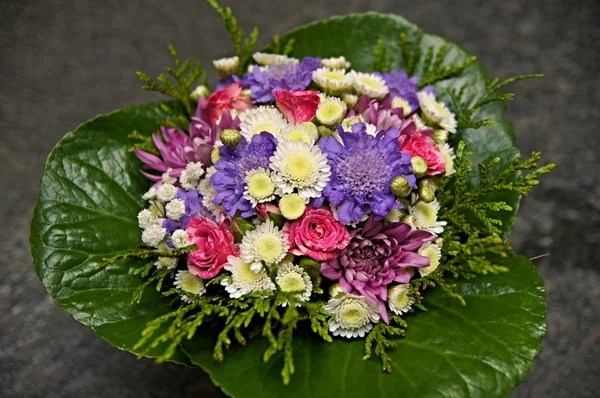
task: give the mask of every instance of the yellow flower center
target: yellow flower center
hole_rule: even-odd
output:
[[[287,137],[288,139],[296,142],[301,140],[305,142],[310,144],[311,142],[309,134],[305,131],[300,129],[294,129],[289,133]]]
[[[303,199],[297,194],[288,194],[283,196],[279,202],[279,207],[282,214],[286,219],[290,220],[294,220],[302,216],[304,213],[306,206]]]
[[[306,288],[305,282],[301,275],[294,273],[290,273],[283,278],[279,283],[280,288],[284,292],[293,292],[302,291]]]
[[[410,299],[408,295],[408,291],[407,289],[403,289],[398,293],[397,293],[393,299],[393,304],[396,308],[401,309],[405,308],[409,305],[410,301]]]
[[[342,322],[348,326],[355,327],[359,327],[363,325],[365,317],[365,312],[363,308],[359,304],[355,303],[348,303],[340,312],[340,317]]]
[[[249,178],[248,183],[248,191],[250,195],[259,200],[267,198],[273,194],[275,190],[275,185],[269,175],[265,173],[258,173]]]
[[[279,237],[274,234],[270,233],[266,233],[257,238],[255,243],[258,256],[267,263],[272,263],[276,261],[280,256],[283,249],[283,245]]]
[[[252,265],[250,264],[243,263],[238,267],[237,268],[237,274],[243,281],[247,282],[251,282],[256,280],[259,279],[259,274],[251,270],[250,266]]]
[[[327,71],[322,74],[323,77],[328,78],[334,80],[342,80],[345,78],[345,74],[340,72],[332,71]]]
[[[378,90],[382,88],[382,84],[377,80],[369,76],[358,76],[356,79],[361,83],[371,88]]]
[[[260,134],[260,133],[265,131],[270,133],[276,137],[279,132],[278,125],[274,122],[271,120],[265,119],[267,120],[262,120],[258,122],[252,127],[251,132],[252,135]]]
[[[411,107],[407,101],[399,97],[395,97],[392,101],[391,104],[391,108],[393,109],[397,108],[401,108],[403,109],[403,113],[405,117],[409,115],[412,111]]]
[[[329,125],[335,124],[337,122],[344,116],[345,110],[341,104],[336,101],[331,101],[319,106],[316,115],[319,121],[324,124]]]
[[[315,182],[316,176],[315,170],[317,169],[314,158],[309,154],[302,152],[290,154],[286,160],[283,172],[288,178],[296,182],[302,182],[304,187]]]
[[[203,283],[201,279],[190,273],[187,273],[182,276],[181,281],[181,286],[184,291],[191,293],[198,294],[202,291],[203,287]]]

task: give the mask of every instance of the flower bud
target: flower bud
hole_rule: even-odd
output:
[[[418,186],[418,188],[426,187],[430,187],[431,188],[435,191],[437,190],[437,187],[434,180],[430,178],[422,178],[424,179],[420,179],[417,184]]]
[[[443,238],[439,237],[434,240],[434,243],[440,247],[440,248],[443,247],[443,240],[444,242]]]
[[[328,128],[325,126],[319,126],[318,128],[319,136],[322,137],[328,137],[332,135],[332,130]]]
[[[222,131],[220,135],[220,139],[223,144],[227,146],[234,146],[238,144],[241,138],[241,135],[239,131],[234,129],[226,129]]]
[[[413,167],[413,174],[418,178],[424,177],[427,173],[428,167],[426,161],[422,158],[418,156],[415,156],[411,158],[411,162]]]
[[[203,85],[199,85],[190,93],[190,97],[194,100],[197,101],[202,97],[207,97],[210,93],[208,88],[207,87]]]
[[[400,221],[401,221],[408,224],[412,227],[414,228],[415,226],[414,220],[413,216],[409,215],[404,215],[406,216],[402,217]]]
[[[306,209],[306,205],[301,197],[295,193],[287,194],[282,197],[279,202],[279,206],[281,213],[285,218],[289,220],[293,220],[297,219],[303,215]]]
[[[430,187],[426,186],[419,188],[418,193],[421,200],[426,203],[430,203],[434,201],[436,199],[435,195],[435,191]]]
[[[405,197],[409,195],[412,190],[407,179],[402,176],[396,176],[390,184],[390,188],[392,192],[395,195],[399,197]]]
[[[447,142],[448,137],[448,133],[446,130],[442,129],[437,129],[439,130],[435,130],[433,139],[436,144],[443,144]]]
[[[216,147],[212,150],[211,155],[211,160],[213,164],[217,164],[216,163],[220,158],[219,148],[217,147]]]

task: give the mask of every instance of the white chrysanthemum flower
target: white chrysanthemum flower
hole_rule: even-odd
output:
[[[413,302],[414,304],[414,299],[408,295],[410,288],[410,284],[400,284],[392,287],[388,289],[388,305],[391,311],[397,315],[408,312],[412,307]]]
[[[341,57],[334,57],[323,59],[321,60],[321,64],[325,67],[331,69],[346,69],[350,68],[351,64],[346,60],[344,56],[339,56]]]
[[[348,90],[352,87],[353,81],[352,76],[346,74],[344,69],[331,69],[324,67],[316,70],[312,73],[312,80],[325,91],[331,94],[340,94]]]
[[[165,183],[160,186],[157,190],[156,195],[157,193],[157,199],[163,202],[168,202],[175,198],[175,197],[177,193],[177,187],[176,187],[172,184],[167,184]]]
[[[401,97],[394,97],[392,100],[390,105],[392,110],[393,109],[398,108],[402,108],[404,117],[407,117],[413,111],[410,105],[406,100]]]
[[[161,241],[165,238],[166,234],[166,229],[159,225],[150,225],[143,231],[142,236],[142,240],[145,245],[152,247],[158,246]]]
[[[259,65],[263,66],[278,65],[290,64],[294,65],[299,63],[299,60],[295,58],[291,58],[285,55],[257,52],[252,55],[254,59]]]
[[[260,203],[268,202],[274,199],[276,193],[275,172],[267,170],[263,168],[258,168],[247,172],[244,181],[246,185],[243,196],[252,203],[252,207],[256,207]]]
[[[442,145],[437,145],[445,159],[445,175],[450,175],[455,173],[456,171],[454,167],[454,160],[456,157],[453,149],[447,142]]]
[[[378,306],[368,300],[364,297],[350,294],[345,294],[338,298],[330,299],[323,308],[333,316],[328,320],[330,332],[335,336],[340,336],[348,338],[363,337],[372,329],[372,324],[377,323],[380,319]]]
[[[188,235],[186,231],[181,229],[178,229],[173,232],[171,236],[171,240],[173,245],[176,249],[180,249],[188,246],[190,243],[188,239]]]
[[[243,236],[240,246],[241,256],[244,262],[250,264],[251,269],[255,272],[262,270],[264,265],[272,265],[280,263],[287,253],[289,248],[289,242],[280,229],[270,219],[265,222]]]
[[[175,269],[178,263],[178,258],[172,257],[159,257],[155,263],[154,264],[157,268],[158,269],[164,269],[162,268],[171,269]]]
[[[291,193],[295,190],[307,203],[310,198],[319,197],[329,180],[331,173],[331,169],[327,161],[327,157],[318,146],[312,146],[301,141],[297,142],[289,141],[280,141],[275,152],[270,159],[270,168],[276,172],[275,180],[278,187],[283,194]]]
[[[384,219],[386,221],[393,224],[399,222],[404,213],[402,210],[396,209],[391,209],[387,214]]]
[[[415,228],[429,231],[438,235],[442,233],[447,223],[446,221],[438,221],[437,216],[440,209],[440,206],[437,199],[430,203],[426,203],[417,199],[419,198],[415,193],[411,193],[411,202],[412,204],[409,209],[409,213],[413,220]]]
[[[177,220],[186,213],[185,207],[185,203],[182,199],[176,198],[166,204],[165,208],[167,217],[173,220]]]
[[[451,133],[456,133],[457,123],[455,116],[448,108],[445,104],[437,101],[434,94],[429,92],[421,91],[417,93],[420,107],[424,115],[432,121]]]
[[[175,277],[174,285],[177,289],[190,294],[197,296],[203,295],[206,291],[205,283],[201,278],[195,275],[188,271],[180,270]],[[189,303],[195,302],[197,300],[187,295],[181,295],[180,297],[182,301]]]
[[[385,82],[381,77],[371,73],[353,72],[355,71],[351,72],[353,80],[353,86],[359,95],[366,95],[372,98],[377,99],[381,99],[388,94],[389,90]]]
[[[417,253],[422,256],[428,257],[430,261],[430,265],[424,268],[419,268],[418,270],[421,276],[426,276],[430,274],[436,270],[440,264],[441,254],[441,247],[434,243],[428,242],[421,246]]]
[[[163,183],[168,184],[174,184],[177,180],[177,178],[171,176],[170,173],[173,171],[172,168],[168,168],[167,171],[162,174],[161,178]]]
[[[277,138],[280,132],[280,131],[286,127],[288,123],[284,116],[275,108],[271,106],[260,106],[243,112],[240,116],[241,123],[240,128],[242,134],[249,142],[254,135],[255,135],[265,131],[270,133]]]
[[[331,286],[330,285],[329,294],[330,299],[338,299],[345,295],[346,294],[343,290],[343,289],[339,283],[336,283]]]
[[[294,125],[290,124],[281,130],[279,134],[278,139],[283,140],[298,141],[302,141],[308,143],[306,144],[314,145],[318,138],[318,131],[313,123],[308,122],[302,124]]]
[[[204,85],[199,85],[190,93],[190,97],[195,100],[198,101],[201,97],[206,97],[210,94],[210,90]]]
[[[298,292],[296,298],[301,301],[308,301],[311,295],[313,285],[310,277],[304,269],[298,265],[295,265],[291,263],[284,263],[279,268],[275,280],[281,291],[285,293]],[[282,306],[287,306],[290,301],[286,301]]]
[[[202,202],[203,206],[214,214],[218,218],[220,214],[224,211],[224,207],[221,205],[217,205],[212,202],[217,194],[217,192],[213,185],[210,181],[210,177],[217,172],[216,167],[212,166],[207,169],[206,173],[205,178],[200,181],[197,188],[198,192],[202,195]]]
[[[192,162],[187,164],[185,169],[182,172],[179,181],[182,187],[187,190],[196,189],[201,177],[204,175],[205,171],[204,171],[202,162]]]
[[[228,77],[232,75],[236,71],[239,66],[239,59],[236,55],[232,57],[223,58],[213,61],[213,64],[219,75],[223,77]]]
[[[152,187],[141,197],[145,200],[152,201],[150,200],[155,200],[157,197],[157,189],[153,187]]]
[[[347,109],[347,104],[337,97],[331,97],[329,96],[321,100],[316,112],[316,117],[319,122],[324,125],[329,126],[333,126],[337,124],[344,119]]]
[[[372,136],[376,136],[378,131],[375,125],[369,123],[365,123],[363,118],[360,114],[355,116],[352,116],[344,119],[340,124],[345,132],[352,132],[352,126],[358,123],[364,123],[366,128],[366,133]],[[336,135],[336,133],[333,134]]]
[[[252,270],[250,264],[235,256],[229,256],[228,261],[224,268],[232,274],[230,278],[225,278],[221,280],[221,285],[225,286],[225,290],[228,292],[231,298],[239,298],[252,292],[269,291],[276,291],[276,286],[269,277],[265,269],[256,272]]]
[[[348,108],[354,108],[358,100],[358,96],[349,93],[345,93],[343,94],[342,94],[341,98],[346,104]]]
[[[151,226],[162,226],[162,222],[164,221],[164,218],[158,217],[149,209],[143,209],[138,215],[138,223],[141,229],[145,229]]]
[[[424,121],[417,115],[416,114],[412,116],[412,119],[415,124],[416,129],[419,130],[423,130],[428,128]]]

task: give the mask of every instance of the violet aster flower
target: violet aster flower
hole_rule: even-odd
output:
[[[328,158],[328,162],[331,168],[331,179],[325,188],[321,197],[312,201],[315,207],[321,206],[326,198],[331,205],[336,207],[339,220],[345,223],[356,223],[366,214],[373,213],[377,220],[385,217],[390,210],[402,208],[396,201],[395,195],[390,191],[390,182],[397,176],[406,177],[412,187],[416,187],[416,179],[412,172],[411,160],[409,155],[399,151],[400,143],[398,139],[400,131],[394,127],[387,132],[381,131],[374,137],[368,134],[364,123],[358,123],[352,126],[352,132],[344,132],[342,128],[338,126],[339,135],[343,143],[339,142],[335,137],[327,137],[320,140],[318,145]]]
[[[251,217],[255,212],[251,202],[243,197],[245,186],[244,180],[247,172],[260,168],[269,169],[270,157],[274,154],[277,144],[275,137],[269,133],[263,132],[253,136],[249,144],[243,136],[241,142],[233,148],[226,146],[220,148],[220,159],[215,163],[216,172],[210,179],[217,193],[213,201],[216,204],[223,204],[227,215],[234,216],[237,211],[241,211],[241,217]]]
[[[416,253],[423,244],[434,240],[437,236],[425,230],[413,230],[409,224],[400,222],[387,227],[380,221],[376,221],[372,215],[362,227],[350,231],[351,239],[349,245],[344,249],[337,258],[323,262],[320,269],[321,273],[328,279],[339,282],[344,292],[363,296],[380,306],[380,314],[385,323],[389,322],[385,304],[387,300],[387,288],[390,283],[408,283],[412,275],[405,269],[412,267],[421,268],[429,266],[429,258]]]
[[[243,76],[241,82],[242,86],[251,90],[250,97],[257,103],[269,103],[274,101],[274,92],[281,89],[290,91],[293,90],[305,90],[310,84],[312,80],[312,72],[320,66],[320,58],[307,57],[297,64],[277,64],[266,67],[255,67],[253,71]]]
[[[383,78],[387,85],[388,86],[391,99],[399,97],[405,100],[410,105],[412,113],[419,109],[419,101],[417,97],[419,77],[415,76],[409,78],[404,70],[399,70],[393,73],[382,73],[376,72],[375,74]],[[427,86],[422,90],[436,94],[435,89],[431,86]]]

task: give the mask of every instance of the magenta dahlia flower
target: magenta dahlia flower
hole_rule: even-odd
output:
[[[383,223],[371,216],[362,227],[350,231],[351,239],[350,243],[340,254],[337,258],[323,262],[320,269],[321,273],[327,278],[340,284],[344,292],[363,296],[380,306],[380,314],[385,323],[389,321],[385,305],[387,298],[387,291],[388,285],[394,282],[399,283],[408,283],[412,276],[406,268],[421,268],[429,266],[429,259],[416,253],[424,243],[432,241],[437,237],[433,233],[423,230],[413,230],[409,224],[401,222],[385,227]]]

